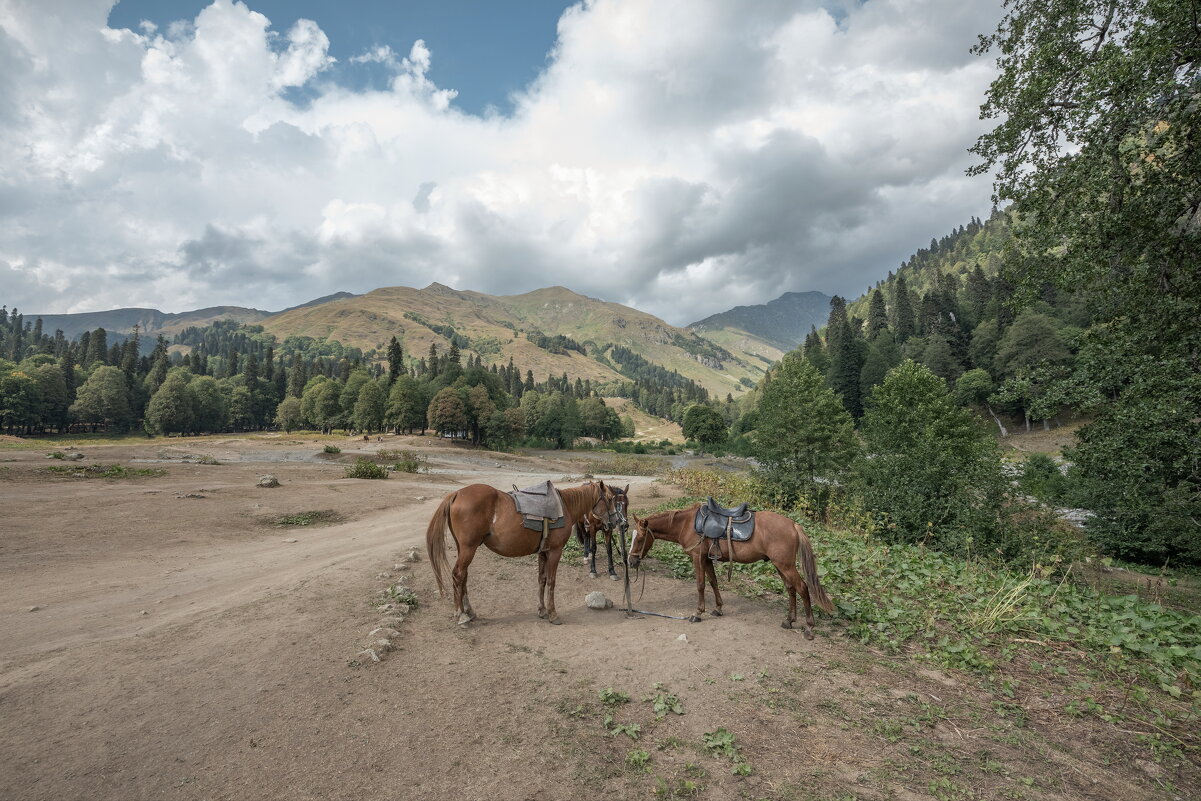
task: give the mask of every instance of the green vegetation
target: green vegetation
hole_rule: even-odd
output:
[[[338,446],[330,444],[323,445],[323,453],[328,454],[340,454],[342,450]]]
[[[270,520],[270,524],[277,527],[302,527],[333,524],[345,521],[345,517],[331,509],[308,511],[285,515],[281,515]]]
[[[165,470],[157,468],[129,468],[119,464],[92,464],[85,466],[50,466],[45,469],[51,474],[85,478],[124,479],[139,477],[158,477],[166,474]]]
[[[388,470],[384,467],[364,457],[358,457],[354,463],[345,468],[345,477],[349,478],[366,479],[386,479],[388,476]]]
[[[1075,689],[1071,698],[1084,713],[1112,723],[1139,721],[1154,731],[1190,726],[1201,708],[1201,616],[1131,594],[1113,595],[1098,591],[1061,570],[1054,543],[1043,543],[1046,558],[1022,570],[1009,568],[984,552],[963,559],[917,544],[887,543],[871,518],[852,508],[831,509],[832,525],[814,523],[803,506],[786,511],[805,526],[816,547],[823,583],[838,607],[835,622],[860,641],[890,653],[904,653],[947,667],[972,671],[1002,687],[1017,672],[1088,676],[1089,686]],[[712,495],[722,502],[745,500],[768,507],[776,495],[770,486],[747,476],[680,470],[671,477],[691,496]],[[748,594],[781,594],[785,588],[770,563],[734,566],[739,585]],[[656,548],[651,554],[681,577],[691,577],[691,559],[678,548]]]

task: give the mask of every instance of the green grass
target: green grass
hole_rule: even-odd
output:
[[[356,459],[355,463],[345,468],[345,477],[349,478],[366,479],[386,479],[388,475],[388,471],[385,467],[375,463],[365,458],[361,457]]]
[[[138,477],[156,477],[165,475],[167,471],[157,468],[145,468],[141,469],[129,468],[119,464],[93,464],[85,466],[50,466],[45,469],[52,474],[83,478],[127,479]]]
[[[1052,565],[1033,565],[1024,573],[983,558],[961,559],[918,546],[885,544],[860,531],[818,525],[795,513],[814,544],[823,585],[837,606],[834,622],[849,635],[871,647],[945,668],[970,671],[1008,698],[1035,687],[1055,697],[1068,716],[1087,716],[1114,723],[1133,720],[1172,741],[1174,728],[1193,725],[1201,709],[1201,616],[1145,600],[1133,594],[1111,595],[1074,581],[1072,568],[1054,573]],[[744,594],[786,602],[783,584],[771,563],[734,565],[735,588]],[[686,491],[701,488],[722,502],[757,501],[745,476],[683,476]],[[692,577],[692,559],[673,544],[657,544],[651,554],[677,577]],[[665,505],[678,509],[696,501],[684,499]]]
[[[344,521],[344,516],[332,510],[314,510],[279,516],[270,520],[270,524],[277,527],[301,527],[323,525],[328,525]]]

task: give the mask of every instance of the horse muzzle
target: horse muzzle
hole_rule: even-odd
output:
[[[641,559],[638,555],[631,554],[628,561],[630,567],[635,569],[639,567]]]

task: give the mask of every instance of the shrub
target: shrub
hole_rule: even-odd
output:
[[[1061,502],[1066,492],[1066,480],[1055,460],[1047,454],[1033,453],[1028,455],[1022,467],[1018,484],[1023,492],[1045,502],[1056,503]]]
[[[426,464],[426,457],[409,450],[402,450],[395,453],[393,457],[395,460],[391,467],[395,471],[409,473],[418,473],[424,471]]]
[[[372,479],[386,479],[388,472],[386,468],[364,457],[359,457],[353,464],[345,468],[345,476],[349,478]]]
[[[323,453],[330,454],[340,454],[341,450],[338,446],[330,444],[326,444],[323,449]]]

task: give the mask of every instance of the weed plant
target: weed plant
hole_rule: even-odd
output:
[[[345,475],[348,478],[367,479],[386,479],[388,476],[388,470],[383,466],[363,457],[359,457],[354,463],[345,468]]]

